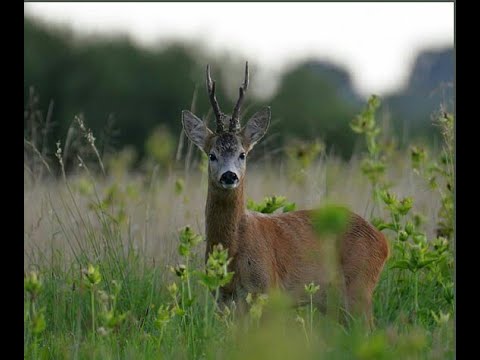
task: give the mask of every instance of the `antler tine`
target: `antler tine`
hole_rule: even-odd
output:
[[[249,79],[248,62],[247,60],[245,67],[245,77],[244,81],[242,85],[239,89],[239,97],[234,109],[230,123],[230,127],[229,128],[230,132],[235,132],[239,130],[240,128],[240,124],[239,115],[240,111],[244,98],[244,96],[248,87]]]
[[[211,79],[210,71],[210,67],[207,63],[206,74],[206,83],[210,101],[216,118],[217,128],[216,132],[218,133],[224,131],[223,124],[223,119],[222,121],[223,116],[221,111],[217,100],[215,94],[215,83],[216,82]]]

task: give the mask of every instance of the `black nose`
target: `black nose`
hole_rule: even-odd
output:
[[[228,171],[221,175],[220,182],[222,183],[230,185],[234,184],[238,179],[237,175],[234,172]]]

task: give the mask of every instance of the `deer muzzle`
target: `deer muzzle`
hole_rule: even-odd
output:
[[[230,171],[226,171],[221,175],[220,180],[220,184],[221,184],[223,188],[230,189],[235,188],[237,187],[239,183],[239,179],[237,175],[234,172]]]

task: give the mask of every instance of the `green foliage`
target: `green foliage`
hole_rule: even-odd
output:
[[[192,249],[202,241],[203,241],[203,237],[193,232],[193,231],[189,225],[180,230],[180,237],[179,235],[180,241],[179,248],[178,248],[180,255],[185,257],[190,255]]]
[[[363,165],[362,170],[372,184],[372,193],[375,200],[383,205],[390,219],[375,217],[371,222],[380,230],[387,230],[393,234],[393,251],[387,265],[389,269],[384,272],[379,288],[387,287],[388,293],[381,296],[391,301],[393,292],[398,297],[410,292],[406,288],[398,287],[392,291],[388,284],[413,284],[413,296],[409,298],[410,303],[403,303],[401,307],[409,309],[415,318],[414,322],[428,323],[433,321],[430,309],[447,309],[447,314],[454,311],[450,295],[453,284],[453,254],[447,239],[453,232],[453,192],[449,192],[453,179],[453,145],[453,117],[442,112],[440,123],[444,136],[444,145],[439,162],[446,167],[439,166],[435,160],[428,164],[428,153],[424,148],[417,146],[410,147],[410,156],[413,173],[422,174],[433,187],[437,188],[436,176],[441,173],[445,180],[447,192],[440,191],[442,203],[439,214],[440,220],[436,239],[429,240],[426,232],[422,230],[422,215],[412,213],[414,199],[410,197],[400,198],[389,189],[390,185],[385,178],[386,172],[385,147],[378,144],[376,138],[381,132],[375,121],[375,112],[380,104],[376,96],[371,96],[366,108],[351,124],[353,131],[365,135],[368,151],[364,158],[362,165],[376,163],[381,167],[381,171],[367,171]],[[442,295],[429,298],[419,296],[419,289],[434,289]]]
[[[24,312],[24,346],[35,356],[37,356],[39,338],[45,331],[47,327],[45,316],[45,307],[38,308],[39,304],[39,297],[43,290],[42,282],[36,271],[30,271],[24,278],[24,289],[25,293],[24,306],[25,311]]]
[[[121,188],[117,183],[113,183],[112,185],[105,188],[103,197],[100,200],[98,197],[94,197],[89,203],[89,207],[93,212],[111,219],[118,224],[125,224],[127,221],[127,214],[125,208],[128,200],[137,198],[138,192],[134,184],[129,184]],[[90,191],[84,191],[85,195],[90,198]],[[84,188],[88,189],[84,184],[83,185]],[[80,181],[84,182],[86,181],[81,179]]]
[[[44,312],[45,314],[45,308],[41,308],[38,312],[31,315],[31,325],[32,333],[36,336],[40,335],[46,328],[46,324],[45,317]]]
[[[376,95],[372,95],[369,99],[365,108],[361,113],[354,118],[350,124],[351,129],[356,133],[364,135],[368,151],[368,155],[363,159],[361,168],[363,173],[368,177],[374,189],[374,197],[376,191],[380,188],[385,188],[386,184],[384,179],[386,167],[386,160],[385,151],[378,142],[377,138],[381,131],[379,126],[377,124],[375,114],[380,105],[380,100]]]
[[[411,163],[413,171],[424,179],[432,190],[436,190],[440,196],[441,204],[438,215],[439,219],[437,226],[437,235],[452,239],[454,230],[454,170],[454,115],[442,110],[435,117],[434,124],[440,127],[444,142],[438,159],[434,159],[430,160],[426,149],[416,146],[411,146]]]
[[[310,318],[309,316],[310,330],[310,337],[314,336],[313,335],[313,322],[315,310],[313,303],[313,296],[320,290],[320,286],[316,285],[312,282],[309,284],[304,286],[305,292],[308,295],[310,299],[310,306],[309,310]],[[304,319],[297,315],[297,318],[302,324],[304,327]],[[307,342],[309,338],[307,334]]]
[[[444,306],[435,306],[435,302],[443,301],[453,303],[453,288],[444,281],[445,300],[436,299],[430,304],[428,313],[418,321],[424,327],[415,327],[411,324],[395,324],[386,329],[382,327],[367,335],[361,328],[346,329],[319,312],[313,304],[313,296],[321,289],[315,283],[303,284],[311,305],[295,310],[287,300],[279,300],[275,294],[247,294],[245,301],[248,307],[244,329],[239,324],[234,304],[218,308],[219,289],[231,281],[233,273],[227,270],[231,261],[226,248],[215,246],[208,256],[206,266],[193,267],[192,260],[203,237],[188,226],[179,230],[178,251],[185,264],[171,267],[178,280],[167,283],[156,268],[143,263],[107,262],[102,261],[95,265],[89,264],[81,276],[74,267],[68,272],[52,269],[53,273],[40,281],[36,273],[28,275],[24,281],[27,294],[36,294],[35,299],[44,303],[38,316],[31,316],[24,324],[33,336],[24,343],[29,358],[57,358],[65,354],[69,357],[84,357],[95,352],[94,358],[110,358],[118,355],[127,357],[129,353],[149,359],[157,358],[160,352],[164,358],[214,358],[221,357],[242,358],[248,355],[252,358],[271,357],[286,359],[296,356],[311,359],[320,357],[328,359],[347,358],[376,358],[395,359],[427,357],[431,352],[432,327],[442,340],[443,348],[434,348],[441,356],[448,357],[453,353],[452,333],[449,329],[451,322],[451,310]],[[406,248],[405,260],[417,267],[417,271],[437,279],[441,278],[441,261],[425,264],[433,250],[425,250],[425,239],[416,235],[415,223],[410,222],[404,227],[413,246]],[[343,227],[346,211],[343,207],[329,206],[320,214],[320,225],[334,234]],[[403,201],[393,194],[383,193],[383,197],[392,210],[410,213],[408,201]],[[435,253],[447,258],[450,251],[447,239],[438,239],[432,244]],[[410,288],[413,280],[403,276],[396,285],[401,292]],[[84,283],[90,291],[85,294],[78,290],[72,292],[70,283]],[[398,311],[388,300],[380,306],[391,313]],[[427,299],[418,292],[419,315]],[[153,295],[146,296],[138,290],[143,283]],[[106,281],[104,274],[110,274],[123,281]],[[128,273],[137,273],[139,277],[125,277],[122,273],[128,269]],[[403,302],[411,301],[410,294],[400,297]],[[136,302],[126,301],[132,295]],[[441,285],[435,285],[435,290],[442,289]],[[71,343],[79,343],[78,347],[72,347]],[[60,306],[65,300],[69,306]],[[68,334],[68,328],[77,329]],[[391,292],[391,297],[400,295]],[[419,279],[423,285],[426,280]],[[48,294],[43,293],[46,286]]]
[[[270,214],[274,212],[279,209],[283,208],[283,213],[287,212],[294,211],[296,207],[295,203],[287,201],[286,197],[282,196],[273,196],[271,197],[266,197],[259,203],[254,202],[252,199],[248,199],[247,204],[247,209],[261,213]]]
[[[86,268],[83,272],[84,280],[85,287],[86,285],[89,289],[99,284],[102,278],[98,267],[96,267],[91,264],[89,264],[87,270]]]
[[[328,236],[333,236],[342,234],[347,228],[349,220],[350,213],[347,208],[340,206],[332,204],[333,205],[325,205],[320,208],[315,210],[312,215],[312,221],[315,231],[321,236],[327,235]]]
[[[100,333],[104,336],[112,332],[118,331],[125,321],[129,312],[119,312],[117,307],[118,299],[119,295],[121,291],[121,283],[113,279],[112,284],[113,290],[113,294],[109,294],[103,290],[99,290],[98,293],[101,304],[101,309],[99,315],[101,322],[104,325],[96,331]]]
[[[206,265],[205,272],[200,274],[200,280],[202,284],[210,290],[215,290],[228,284],[232,280],[234,272],[228,272],[228,266],[232,259],[228,257],[228,250],[223,248],[224,247],[220,244],[214,246],[211,253],[209,254]]]
[[[39,278],[37,273],[33,271],[31,271],[24,279],[24,289],[31,297],[32,298],[36,298],[39,294],[40,293],[42,288],[42,284]]]
[[[411,152],[411,161],[414,172],[418,173],[421,167],[424,163],[427,157],[427,154],[425,149],[420,147],[415,146],[411,146],[410,150]]]

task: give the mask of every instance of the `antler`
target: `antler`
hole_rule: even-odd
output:
[[[230,119],[229,131],[231,132],[235,132],[239,131],[241,126],[240,125],[239,115],[240,111],[244,98],[244,96],[248,87],[249,77],[248,65],[248,61],[246,62],[245,71],[245,77],[244,81],[242,85],[239,89],[239,97],[234,109],[231,120]]]
[[[215,132],[220,133],[224,131],[223,122],[223,114],[221,111],[215,95],[215,83],[216,82],[211,79],[210,71],[210,67],[207,63],[206,74],[206,81],[210,102],[214,111],[217,123],[217,128]]]

